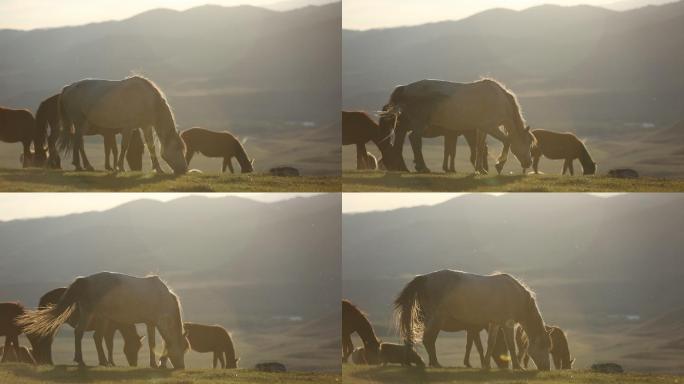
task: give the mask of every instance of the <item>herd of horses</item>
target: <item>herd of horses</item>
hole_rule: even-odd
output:
[[[160,173],[164,172],[157,157],[155,133],[161,147],[161,158],[178,174],[185,173],[194,154],[198,152],[208,157],[223,158],[222,173],[228,167],[233,173],[232,158],[236,159],[243,173],[253,172],[253,160],[249,159],[241,142],[229,132],[219,132],[197,127],[178,133],[172,110],[163,92],[150,80],[140,76],[134,76],[119,80],[86,79],[67,85],[58,93],[44,100],[40,105],[35,116],[27,109],[12,109],[0,107],[0,141],[22,144],[21,163],[23,167],[44,167],[61,170],[60,152],[71,153],[72,163],[76,170],[94,170],[86,155],[83,136],[100,135],[104,137],[105,155],[105,166],[106,170],[123,171],[125,158],[131,170],[142,170],[143,140],[148,149],[154,170]],[[120,152],[117,147],[116,137],[119,133],[122,137]]]
[[[470,160],[476,173],[485,174],[489,171],[488,158],[487,135],[492,136],[503,143],[503,150],[495,164],[498,174],[502,172],[510,149],[519,161],[524,174],[531,166],[536,174],[541,156],[554,160],[564,160],[563,171],[574,175],[573,160],[579,159],[585,175],[596,174],[596,165],[583,142],[572,133],[562,133],[539,129],[531,130],[524,121],[519,103],[514,93],[493,79],[484,79],[470,83],[459,83],[436,80],[424,80],[396,87],[391,94],[389,100],[379,112],[379,122],[375,122],[365,111],[342,111],[342,145],[355,145],[357,154],[357,169],[384,169],[392,171],[409,171],[403,159],[403,144],[407,133],[413,152],[416,172],[430,172],[422,154],[422,138],[444,137],[444,153],[442,169],[446,172],[454,172],[454,161],[458,136],[463,135],[470,148]],[[374,142],[383,157],[379,160],[365,148],[368,142]]]
[[[350,356],[355,364],[383,364],[394,363],[424,367],[425,363],[413,346],[421,340],[428,354],[430,367],[441,367],[436,354],[436,340],[440,331],[449,332],[466,331],[467,336],[464,366],[470,367],[470,354],[473,343],[479,352],[481,368],[490,369],[492,359],[499,368],[509,368],[509,360],[514,369],[528,368],[530,358],[539,370],[550,370],[550,354],[556,369],[571,369],[575,359],[571,358],[566,334],[559,327],[546,325],[539,310],[534,292],[521,281],[508,274],[479,275],[455,270],[442,270],[417,276],[405,285],[394,301],[394,321],[403,340],[402,344],[382,342],[377,336],[367,316],[357,307],[348,300],[342,300],[342,342],[343,362],[347,362]],[[355,332],[361,339],[364,345],[355,349],[351,337]],[[485,329],[488,335],[486,350],[483,349],[479,333]]]
[[[45,293],[40,299],[37,309],[29,310],[17,302],[0,303],[0,336],[5,336],[5,342],[0,353],[0,362],[15,361],[34,364],[53,364],[52,346],[56,332],[64,322],[74,328],[75,351],[74,360],[80,366],[85,366],[82,350],[82,339],[85,332],[94,331],[93,336],[100,366],[114,366],[113,343],[115,332],[119,331],[124,341],[123,352],[130,366],[137,366],[139,353],[145,337],[138,334],[136,324],[146,325],[149,354],[150,367],[166,367],[169,360],[175,369],[185,369],[184,354],[189,349],[202,353],[213,353],[213,367],[220,363],[221,368],[236,368],[238,360],[230,334],[221,326],[183,322],[181,304],[177,295],[157,276],[137,277],[111,272],[102,272],[85,277],[78,277],[67,287],[57,288]],[[164,341],[163,352],[158,362],[155,353],[155,338],[157,330]],[[32,348],[19,345],[20,334],[26,334]],[[107,350],[105,357],[102,342],[104,338]]]

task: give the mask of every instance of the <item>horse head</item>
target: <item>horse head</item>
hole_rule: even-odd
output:
[[[536,141],[534,136],[530,131],[530,126],[526,126],[522,131],[514,131],[508,130],[509,132],[508,136],[511,150],[520,163],[523,168],[529,168],[532,164],[531,149]]]
[[[177,132],[174,134],[169,134],[162,147],[162,157],[169,165],[173,170],[176,175],[184,174],[188,171],[188,167],[185,155],[186,150],[185,143]]]
[[[533,337],[528,333],[530,341],[528,352],[529,355],[532,359],[539,370],[546,371],[550,370],[550,362],[549,355],[552,348],[551,330],[544,330]]]

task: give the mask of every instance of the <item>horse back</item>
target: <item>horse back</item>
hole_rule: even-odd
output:
[[[538,151],[546,157],[550,159],[574,159],[579,157],[584,147],[581,141],[572,133],[564,133],[556,132],[540,129],[536,129],[531,131],[537,142],[536,146]]]

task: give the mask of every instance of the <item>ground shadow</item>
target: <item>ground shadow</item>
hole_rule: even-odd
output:
[[[387,367],[377,366],[361,372],[353,372],[350,376],[360,379],[371,379],[375,381],[389,383],[418,383],[441,382],[509,382],[513,381],[526,382],[536,377],[539,371],[525,371],[503,370],[494,369],[489,371],[470,369],[425,369],[414,367]]]
[[[353,172],[343,174],[343,186],[348,184],[355,189],[371,191],[389,189],[423,191],[439,192],[460,191],[471,191],[481,189],[503,189],[506,185],[518,182],[528,176],[522,175],[508,175],[488,176],[460,173],[456,174],[434,173],[423,174],[396,172],[387,172],[382,175],[363,173],[357,174]]]
[[[80,368],[76,366],[57,365],[47,369],[42,369],[27,365],[11,365],[6,368],[18,377],[23,377],[36,380],[40,382],[77,383],[98,382],[113,382],[125,380],[143,380],[152,382],[156,379],[161,379],[170,377],[173,371],[169,369],[161,369],[145,368],[118,370],[114,369],[98,369],[95,367],[84,367]]]
[[[2,178],[7,182],[19,183],[23,184],[41,186],[45,189],[58,188],[75,188],[85,190],[125,190],[175,179],[177,176],[170,174],[159,174],[143,172],[127,172],[117,173],[100,171],[88,172],[65,171],[8,169],[2,170]]]

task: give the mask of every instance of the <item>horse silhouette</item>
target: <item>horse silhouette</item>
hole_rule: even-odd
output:
[[[21,316],[25,314],[25,310],[22,304],[17,302],[4,302],[0,304],[0,336],[5,336],[4,351],[5,351],[0,362],[4,362],[8,355],[9,351],[14,351],[14,357],[18,354],[19,343],[18,336],[23,333],[22,327],[16,323],[17,319]]]
[[[26,333],[41,336],[52,335],[60,325],[67,321],[78,307],[79,319],[74,331],[75,345],[75,360],[80,366],[84,366],[81,346],[83,334],[93,319],[124,324],[133,324],[142,323],[146,324],[151,367],[157,367],[155,352],[155,330],[159,331],[167,349],[169,358],[176,369],[184,369],[184,354],[189,346],[185,337],[181,317],[181,308],[179,299],[158,276],[137,277],[111,272],[101,272],[85,277],[79,277],[70,285],[55,305],[27,312],[18,318],[17,323],[24,328]]]
[[[202,128],[197,127],[193,127],[181,133],[181,137],[185,143],[186,147],[186,161],[188,165],[196,152],[200,153],[207,157],[223,157],[222,172],[226,172],[226,166],[233,174],[232,158],[236,158],[241,168],[241,173],[248,173],[253,172],[253,164],[254,160],[249,159],[243,146],[237,138],[228,132],[217,132]]]
[[[558,326],[545,326],[550,335],[552,343],[552,348],[549,350],[556,369],[571,369],[575,359],[571,357],[566,334]],[[529,345],[529,338],[522,327],[516,327],[516,341],[519,351],[519,358],[526,369],[528,366],[530,357],[527,352]]]
[[[372,326],[366,315],[356,306],[348,300],[342,300],[342,335],[343,361],[346,362],[354,349],[353,343],[351,339],[351,334],[357,333],[364,343],[366,361],[370,364],[379,364],[378,356],[380,344],[380,340],[378,339]]]
[[[33,142],[35,134],[35,120],[33,115],[30,111],[23,109],[19,110],[0,107],[0,141],[11,143],[22,143],[23,152],[21,158],[22,166],[25,168],[32,165],[33,157],[33,153],[31,150],[31,143]]]
[[[534,173],[538,173],[538,165],[541,156],[554,160],[564,159],[562,174],[564,175],[568,170],[571,175],[574,175],[573,161],[578,158],[582,166],[584,175],[594,175],[596,171],[596,164],[591,157],[584,143],[572,133],[562,133],[539,129],[535,129],[530,132],[536,137],[536,142],[533,146],[531,151],[533,159],[533,167]]]
[[[355,145],[357,152],[357,169],[361,170],[368,169],[377,169],[377,161],[374,167],[372,159],[367,155],[371,154],[366,150],[366,144],[371,141],[377,146],[381,153],[383,158],[389,155],[389,151],[391,147],[391,130],[381,128],[379,124],[372,120],[367,113],[360,111],[342,111],[342,145]]]
[[[217,368],[217,362],[220,362],[221,368],[237,368],[237,363],[240,358],[236,358],[234,346],[230,335],[223,327],[216,325],[207,325],[188,322],[184,322],[184,326],[189,344],[192,350],[200,353],[213,353],[213,368]],[[165,368],[167,357],[165,353],[161,359],[161,366]]]

